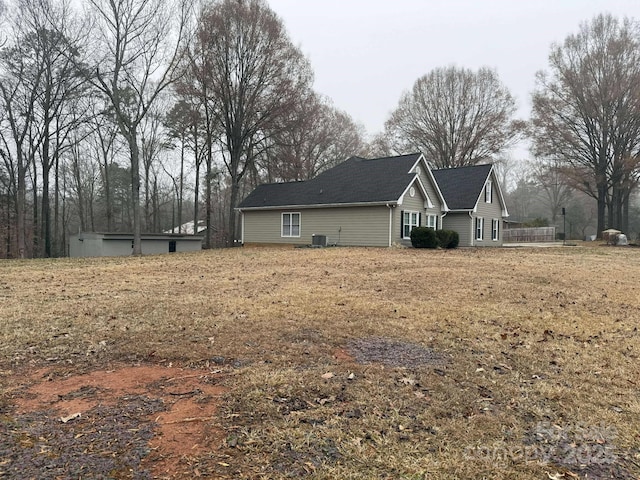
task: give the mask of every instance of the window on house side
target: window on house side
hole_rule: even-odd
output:
[[[404,212],[403,225],[403,239],[410,239],[411,230],[415,227],[419,226],[419,214],[416,212]]]
[[[300,213],[282,213],[282,226],[281,237],[300,237]]]
[[[492,222],[492,240],[494,241],[498,241],[499,239],[499,220],[497,219],[493,219]]]
[[[492,183],[490,179],[486,184],[485,187],[485,202],[488,203],[492,203]]]
[[[484,220],[482,217],[476,217],[475,222],[476,240],[483,240]]]
[[[427,224],[426,226],[435,230],[437,229],[437,216],[435,215],[427,215]]]

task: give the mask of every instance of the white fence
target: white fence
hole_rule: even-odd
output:
[[[503,241],[508,243],[513,242],[551,242],[555,241],[556,233],[556,227],[536,227],[534,228],[521,228],[505,229],[503,232]]]

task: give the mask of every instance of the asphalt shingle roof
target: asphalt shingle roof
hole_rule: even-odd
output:
[[[259,186],[240,203],[239,208],[261,208],[284,206],[300,206],[342,204],[396,202],[416,175],[408,172],[420,157],[420,153],[408,155],[370,159],[353,157],[307,181],[299,182],[264,184]]]
[[[491,171],[492,165],[476,165],[472,166],[462,167],[448,169],[432,170],[433,175],[444,197],[448,207],[452,210],[469,210],[474,208],[482,191],[486,181]]]

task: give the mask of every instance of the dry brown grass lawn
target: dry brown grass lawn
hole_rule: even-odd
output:
[[[239,249],[137,258],[7,261],[0,264],[0,413],[10,416],[15,390],[29,372],[47,365],[64,376],[119,364],[154,363],[225,369],[226,395],[211,426],[223,430],[226,441],[188,460],[193,474],[211,478],[442,479],[640,478],[640,281],[640,249],[596,246],[560,248],[434,251],[407,249]],[[380,345],[381,340],[398,349],[399,366],[356,360],[356,345]],[[422,349],[440,359],[431,363],[404,361],[399,345]]]

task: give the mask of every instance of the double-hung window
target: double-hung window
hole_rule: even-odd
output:
[[[282,213],[282,220],[281,237],[300,237],[300,213]]]
[[[411,230],[415,227],[419,226],[420,221],[420,217],[418,212],[405,211],[403,214],[403,230],[402,235],[404,239],[409,239],[411,234]]]
[[[475,222],[475,239],[478,240],[483,240],[484,226],[484,219],[481,217],[476,217]]]
[[[426,220],[426,226],[435,230],[437,229],[437,216],[435,215],[427,215]]]
[[[498,241],[499,239],[499,223],[500,223],[499,219],[492,219],[492,240],[494,241]]]

